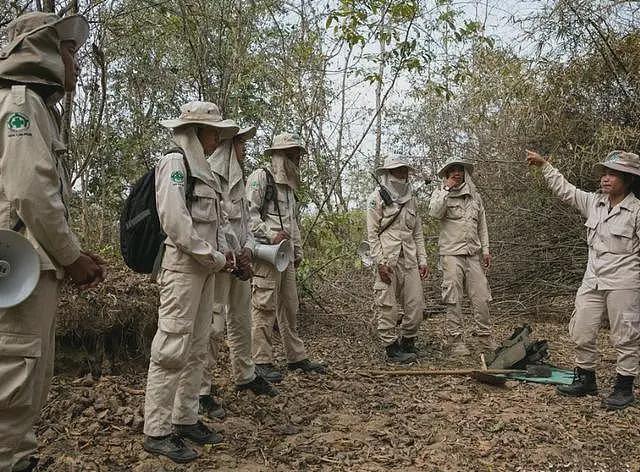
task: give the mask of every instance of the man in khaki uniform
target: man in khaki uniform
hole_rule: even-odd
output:
[[[244,196],[245,188],[242,165],[245,155],[245,141],[255,136],[256,128],[251,127],[240,130],[232,139],[224,140],[208,160],[212,170],[219,180],[222,192],[222,208],[228,220],[224,228],[230,249],[235,251],[237,260],[243,259],[246,270],[239,270],[234,274],[219,272],[215,278],[215,302],[209,347],[209,365],[215,365],[219,345],[224,341],[224,330],[226,317],[227,335],[233,376],[238,390],[251,390],[257,394],[277,395],[277,391],[269,382],[255,372],[255,366],[251,356],[251,314],[250,310],[251,292],[251,261],[254,239],[249,227],[248,210]],[[220,408],[211,395],[211,378],[204,374],[200,392],[200,404],[203,411],[214,417],[221,417]]]
[[[377,271],[374,286],[377,310],[377,328],[379,337],[385,348],[388,360],[392,362],[406,363],[416,360],[416,351],[415,342],[422,319],[424,304],[424,297],[421,279],[428,277],[428,268],[421,219],[417,210],[417,203],[408,180],[409,173],[416,170],[400,157],[388,157],[376,172],[380,177],[381,188],[373,192],[369,198],[369,207],[367,213],[367,229],[370,254],[377,264]],[[398,304],[404,311],[400,328],[400,337],[395,333],[398,314]],[[387,191],[391,201],[383,193]]]
[[[321,364],[309,361],[304,345],[297,332],[297,321],[298,301],[295,272],[303,257],[300,233],[296,217],[296,202],[294,192],[300,185],[299,163],[301,155],[306,152],[298,135],[283,133],[274,137],[272,146],[265,151],[265,155],[271,155],[271,164],[268,168],[255,170],[247,180],[246,196],[249,206],[250,227],[257,242],[264,244],[277,244],[286,239],[291,239],[294,249],[293,259],[285,271],[280,273],[268,262],[254,259],[254,276],[252,280],[252,314],[253,322],[252,333],[253,357],[258,373],[273,383],[283,378],[275,368],[273,362],[272,334],[276,318],[290,371],[300,369],[306,372],[325,373],[325,368]]]
[[[197,453],[183,442],[184,437],[200,445],[218,443],[222,439],[198,420],[198,396],[207,355],[207,344],[213,306],[214,286],[214,273],[235,267],[230,257],[225,257],[226,245],[221,228],[220,187],[204,157],[213,153],[223,139],[228,139],[237,133],[238,127],[230,120],[223,120],[217,106],[211,103],[195,101],[182,105],[179,119],[161,121],[162,125],[174,131],[173,141],[183,152],[171,151],[157,163],[155,177],[156,201],[161,227],[167,235],[158,280],[160,287],[160,301],[157,331],[152,343],[145,400],[144,449],[150,452],[164,455],[177,462],[189,462],[197,457]],[[175,431],[172,435],[172,423]]]
[[[527,159],[530,165],[541,167],[543,175],[551,191],[563,201],[577,209],[586,220],[588,252],[588,261],[582,284],[576,295],[574,313],[569,325],[569,332],[575,344],[576,364],[574,382],[570,385],[557,387],[559,393],[571,396],[596,395],[597,391],[595,370],[598,359],[597,336],[603,314],[607,312],[610,324],[610,340],[617,353],[617,375],[612,394],[601,402],[605,409],[623,409],[634,402],[633,384],[639,370],[640,350],[640,201],[634,194],[640,187],[640,156],[622,151],[612,151],[604,161],[596,166],[601,175],[600,182],[601,190],[593,193],[580,190],[566,180],[562,174],[537,153],[527,150]]]
[[[491,259],[484,204],[472,180],[473,164],[463,159],[449,158],[438,174],[443,180],[442,186],[433,192],[429,207],[429,215],[440,220],[439,249],[442,278],[442,297],[447,306],[446,327],[452,354],[456,356],[463,356],[471,354],[464,342],[461,304],[465,288],[474,308],[475,332],[481,348],[485,350],[494,350],[496,346],[492,338],[489,320],[489,305],[491,296],[485,272],[491,266]]]
[[[79,15],[60,19],[57,15],[33,12],[21,16],[7,26],[7,43],[0,52],[0,228],[20,231],[33,244],[40,256],[40,279],[34,291],[24,302],[11,308],[0,310],[0,471],[29,471],[35,468],[37,461],[34,456],[37,448],[33,425],[46,399],[53,371],[55,323],[59,284],[65,273],[82,288],[96,286],[104,277],[101,259],[82,250],[68,223],[65,199],[68,195],[61,157],[66,150],[59,133],[59,117],[54,108],[65,92],[74,90],[77,78],[75,52],[85,41],[89,32],[87,20]]]

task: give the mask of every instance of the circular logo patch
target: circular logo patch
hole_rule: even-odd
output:
[[[30,124],[30,120],[24,115],[20,113],[16,112],[9,116],[7,123],[9,130],[14,131],[23,131],[29,128]]]
[[[177,183],[183,183],[184,181],[184,173],[181,171],[177,170],[172,173],[170,179],[171,177],[172,182]]]

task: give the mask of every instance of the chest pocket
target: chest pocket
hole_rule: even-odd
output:
[[[452,202],[447,204],[446,217],[448,219],[457,220],[463,218],[464,214],[464,210],[460,202]]]
[[[414,229],[416,225],[417,213],[416,209],[411,207],[407,207],[405,211],[405,225],[409,230],[413,230]]]
[[[587,219],[584,225],[587,227],[587,243],[589,246],[593,246],[594,239],[596,234],[596,230],[599,220],[597,216],[593,215]]]
[[[242,206],[244,203],[243,199],[230,202],[226,201],[225,200],[223,208],[226,213],[229,220],[238,220],[242,218]]]
[[[633,250],[633,226],[628,218],[622,221],[615,221],[609,228],[609,232],[612,234],[608,245],[610,252],[618,254],[630,254]]]
[[[287,218],[289,213],[288,210],[289,205],[287,197],[288,197],[287,192],[279,190],[277,192],[277,207],[275,201],[270,201],[268,204],[268,211],[267,213],[278,218],[278,206],[283,221]]]
[[[194,195],[194,200],[191,204],[191,213],[193,221],[198,222],[210,223],[218,220],[219,207],[218,209],[219,202],[216,192],[210,187],[196,179],[193,195]]]

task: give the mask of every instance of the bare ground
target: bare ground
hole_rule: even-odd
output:
[[[201,459],[184,467],[148,454],[142,450],[142,413],[144,397],[145,367],[128,364],[121,375],[80,378],[62,374],[55,377],[49,399],[37,431],[42,442],[40,471],[203,471],[214,470],[277,471],[301,470],[408,471],[507,471],[635,471],[640,470],[640,436],[637,406],[621,412],[606,412],[599,407],[600,398],[570,399],[558,396],[552,386],[510,382],[503,388],[480,384],[467,377],[377,377],[366,374],[370,369],[390,368],[370,329],[371,311],[367,281],[352,281],[320,287],[315,296],[324,309],[311,302],[303,304],[299,328],[313,357],[327,362],[331,372],[326,377],[289,374],[278,387],[281,394],[273,400],[235,391],[229,379],[228,361],[225,357],[213,374],[229,416],[224,421],[208,423],[226,438],[222,445],[201,450]],[[566,323],[539,315],[533,316],[495,316],[495,327],[498,337],[505,338],[518,323],[527,322],[533,326],[535,339],[549,339],[554,364],[572,366],[571,348],[566,332]],[[477,367],[477,352],[465,362],[453,362],[443,353],[442,314],[427,318],[421,329],[421,354],[417,368]],[[601,397],[608,392],[614,375],[615,359],[604,330],[600,342],[604,355],[598,372]]]

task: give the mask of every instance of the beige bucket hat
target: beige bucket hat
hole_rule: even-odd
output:
[[[296,148],[300,149],[301,154],[306,154],[307,152],[306,148],[303,146],[301,138],[298,134],[286,133],[282,133],[275,136],[272,143],[271,147],[267,148],[264,152],[265,155],[271,155],[275,150],[280,150]]]
[[[408,168],[410,173],[417,173],[416,169],[400,156],[389,156],[384,159],[383,165],[376,169],[376,174],[380,174],[386,171],[393,169],[404,167]]]
[[[210,102],[197,101],[193,101],[180,106],[181,113],[179,117],[175,119],[161,120],[160,124],[167,128],[173,129],[189,125],[200,125],[209,126],[217,129],[220,134],[220,139],[229,139],[236,135],[240,128],[234,121],[229,119],[223,120],[219,109],[217,105]]]
[[[14,49],[20,45],[25,38],[46,28],[54,28],[60,41],[67,40],[71,40],[75,42],[77,48],[81,47],[87,40],[89,33],[89,24],[85,17],[81,15],[72,15],[61,18],[54,13],[36,12],[27,13],[20,16],[8,24],[6,31],[8,42],[0,51],[0,60],[8,57]]]
[[[608,154],[603,162],[594,165],[594,170],[597,172],[604,172],[604,169],[607,168],[635,175],[640,177],[640,158],[637,154],[619,150],[614,150]]]
[[[256,136],[257,128],[254,126],[249,126],[251,127],[242,128],[235,134],[234,138],[238,138],[243,140],[244,141],[251,139]]]
[[[454,165],[462,165],[469,174],[473,174],[474,164],[470,161],[460,158],[454,157],[450,157],[445,163],[438,172],[438,176],[443,179],[448,169]]]

